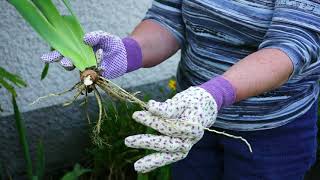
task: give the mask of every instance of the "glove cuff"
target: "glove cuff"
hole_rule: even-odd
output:
[[[138,69],[142,67],[142,51],[140,46],[133,38],[127,37],[123,39],[122,40],[122,41],[125,47],[127,56],[127,68],[126,72],[130,72]]]
[[[211,95],[215,100],[217,104],[218,110],[223,107],[230,105],[234,103],[236,99],[236,91],[232,84],[222,76],[219,76],[214,78],[199,86],[200,87],[204,89],[209,93],[211,94]]]

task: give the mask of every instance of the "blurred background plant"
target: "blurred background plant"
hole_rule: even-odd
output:
[[[0,67],[0,88],[5,88],[10,94],[11,92],[12,97],[16,98],[17,96],[17,92],[16,94],[15,87],[13,86],[20,87],[26,87],[26,83],[22,80],[22,78],[17,75],[11,73],[4,69],[5,68]],[[0,103],[0,114],[3,111]]]
[[[37,149],[37,156],[35,165],[34,169],[30,154],[27,140],[26,131],[25,125],[23,120],[16,100],[17,96],[15,89],[15,87],[25,87],[27,86],[23,79],[17,75],[9,72],[0,66],[0,88],[4,88],[11,94],[12,98],[12,102],[14,113],[15,123],[19,139],[23,153],[26,165],[26,173],[28,178],[33,180],[42,179],[45,169],[44,149],[42,141],[40,139]],[[0,178],[4,178],[4,165],[0,166]],[[1,106],[0,107],[0,111],[2,111]],[[11,175],[6,175],[9,177]]]

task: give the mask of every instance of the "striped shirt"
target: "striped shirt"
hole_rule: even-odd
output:
[[[277,89],[242,101],[221,109],[216,122],[214,126],[227,129],[242,131],[248,131],[274,128],[288,123],[308,111],[317,98],[319,90],[318,82],[320,73],[320,0],[154,0],[152,6],[147,13],[145,19],[150,19],[162,25],[175,37],[180,44],[181,50],[181,58],[177,73],[178,85],[182,90],[192,86],[201,84],[227,71],[231,66],[250,54],[260,49],[267,48],[274,48],[282,50],[289,56],[294,66],[294,70],[288,82]]]

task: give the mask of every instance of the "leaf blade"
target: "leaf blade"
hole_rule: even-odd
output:
[[[46,75],[47,76],[49,69],[49,63],[45,63],[45,65],[42,71],[41,76],[41,80],[45,79]]]
[[[20,76],[13,74],[5,70],[4,68],[0,67],[0,77],[2,77],[10,81],[19,87],[26,87],[27,85]]]
[[[0,78],[0,84],[6,89],[14,96],[16,97],[17,95],[15,90],[13,86],[8,83],[1,77]]]
[[[27,174],[29,178],[29,179],[33,179],[33,171],[31,157],[29,151],[29,147],[27,142],[25,125],[22,119],[21,114],[18,107],[15,96],[12,95],[12,103],[13,105],[15,122],[19,137],[19,141],[22,147],[24,156],[27,166]]]
[[[43,179],[45,172],[45,162],[44,147],[43,142],[44,141],[40,140],[37,147],[37,151],[36,168],[36,177],[41,180],[42,179]]]

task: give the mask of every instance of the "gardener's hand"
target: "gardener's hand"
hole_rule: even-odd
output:
[[[141,134],[128,137],[125,139],[125,143],[128,147],[148,149],[158,151],[135,162],[134,166],[136,171],[144,173],[154,169],[177,161],[185,158],[193,145],[201,139],[204,133],[204,127],[210,127],[215,122],[217,115],[217,104],[213,97],[207,91],[200,87],[190,87],[190,88],[178,94],[164,102],[149,101],[147,107],[148,111],[139,111],[134,113],[133,117],[136,121],[152,128],[163,134],[161,135]]]
[[[100,31],[95,31],[85,34],[83,39],[86,44],[93,47],[93,50],[101,57],[101,61],[98,63],[98,67],[101,71],[101,75],[106,78],[111,79],[121,76],[127,72],[130,72],[139,68],[142,66],[142,56],[141,49],[138,43],[134,39],[130,38],[126,38],[122,39],[117,36],[112,35],[106,32]],[[67,58],[62,56],[58,51],[52,51],[52,52],[42,55],[41,59],[46,63],[59,62],[65,69],[69,70],[73,70],[74,66],[71,60]]]

